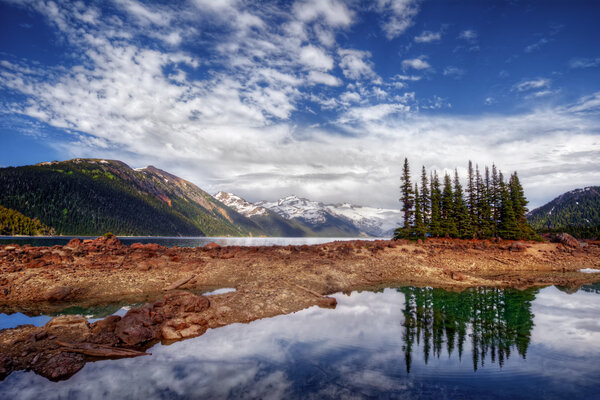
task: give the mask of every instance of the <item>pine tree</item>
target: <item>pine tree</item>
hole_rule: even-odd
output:
[[[528,210],[526,206],[528,202],[525,197],[524,192],[518,177],[517,172],[514,172],[509,181],[510,193],[511,200],[518,229],[518,234],[519,238],[528,239],[535,237],[535,233],[527,221],[526,214]]]
[[[498,236],[504,239],[517,239],[519,235],[519,230],[516,219],[512,202],[509,185],[504,184],[502,173],[499,173],[500,197],[500,219],[497,231]]]
[[[441,222],[441,235],[447,237],[455,237],[458,235],[454,213],[454,194],[452,188],[452,183],[449,175],[445,173],[444,181],[444,185],[442,193]]]
[[[500,200],[501,202],[500,181],[497,169],[495,165],[496,164],[492,164],[492,175],[491,186],[489,196],[491,208],[492,218],[492,236],[498,236],[497,229],[500,218]]]
[[[430,196],[429,185],[426,172],[425,166],[422,166],[421,187],[421,205],[423,218],[423,222],[426,228],[429,224],[430,214],[431,210],[430,203],[431,201]]]
[[[439,178],[435,170],[433,174],[430,178],[431,184],[431,197],[430,195],[431,203],[430,202],[431,215],[429,221],[429,233],[434,237],[438,237],[442,236],[441,227],[441,207],[442,197],[441,195]]]
[[[489,169],[486,165],[485,170],[485,181],[481,181],[478,185],[481,187],[480,192],[480,197],[478,200],[478,205],[480,216],[480,221],[479,219],[480,227],[477,236],[480,238],[488,238],[493,235],[492,220],[491,198],[490,189],[490,182]]]
[[[410,232],[410,228],[412,220],[413,214],[414,196],[411,181],[409,164],[406,157],[404,161],[403,172],[401,179],[401,184],[400,188],[401,192],[401,196],[400,200],[402,204],[403,220],[404,222],[403,229],[397,230],[396,235],[398,237],[408,237]]]
[[[418,186],[416,183],[414,189],[415,200],[414,205],[415,203],[415,209],[413,231],[415,239],[425,239],[427,231],[427,229],[423,219],[423,216],[421,204],[421,198],[419,195]]]
[[[468,164],[468,168],[467,195],[467,204],[468,208],[472,221],[475,221],[476,198],[475,187],[474,175],[472,162],[469,160]]]
[[[453,201],[453,215],[457,225],[458,237],[463,238],[473,238],[474,236],[471,225],[471,220],[467,206],[464,201],[462,186],[460,182],[457,170],[455,168]]]

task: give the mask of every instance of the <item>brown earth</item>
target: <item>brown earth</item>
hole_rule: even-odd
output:
[[[397,241],[348,241],[309,246],[221,247],[215,244],[200,248],[166,248],[156,244],[123,246],[115,237],[81,241],[75,239],[65,246],[42,247],[20,246],[0,246],[0,313],[23,312],[30,315],[55,313],[73,305],[88,307],[124,300],[131,303],[146,302],[144,306],[130,310],[124,317],[111,316],[92,324],[80,316],[58,316],[43,327],[28,325],[0,331],[0,380],[15,370],[27,369],[53,380],[66,379],[81,369],[86,362],[100,359],[139,356],[158,341],[170,342],[200,335],[211,328],[294,312],[312,306],[335,307],[335,299],[323,296],[337,292],[378,287],[408,285],[438,287],[455,290],[476,286],[513,287],[522,288],[555,284],[574,288],[599,279],[600,275],[579,273],[582,268],[600,268],[600,242],[578,243],[567,238],[560,239],[561,243],[431,239],[422,244]],[[234,287],[236,292],[207,296],[193,294],[221,287]]]

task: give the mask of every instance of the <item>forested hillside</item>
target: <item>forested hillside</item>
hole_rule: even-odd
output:
[[[29,218],[17,211],[0,206],[0,235],[43,235],[51,233],[51,229],[36,219]]]
[[[537,230],[541,232],[567,232],[579,237],[587,237],[594,238],[600,236],[600,186],[591,186],[567,192],[559,196],[543,206],[536,209],[528,213],[527,217],[532,226]]]
[[[121,235],[146,235],[227,236],[264,235],[263,231],[251,221],[220,203],[191,183],[153,167],[136,170],[119,161],[76,159],[71,161],[44,163],[32,166],[0,168],[0,205],[16,210],[31,218],[37,218],[43,223],[54,228],[57,234],[86,235],[95,235],[111,232]]]

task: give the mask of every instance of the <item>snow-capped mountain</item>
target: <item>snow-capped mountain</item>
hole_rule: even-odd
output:
[[[402,215],[399,210],[365,207],[353,205],[349,203],[327,204],[292,195],[275,201],[261,201],[253,204],[233,194],[221,192],[214,196],[222,202],[242,214],[249,217],[258,213],[269,210],[289,221],[297,221],[318,234],[324,234],[328,233],[342,235],[365,235],[382,237],[391,236],[394,229],[400,226]]]
[[[269,213],[267,209],[258,205],[253,204],[238,196],[232,193],[220,191],[214,195],[215,198],[227,206],[233,209],[239,213],[247,217],[262,215],[266,215]]]

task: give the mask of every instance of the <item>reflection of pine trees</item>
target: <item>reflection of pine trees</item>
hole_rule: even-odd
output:
[[[477,288],[458,293],[449,292],[441,289],[406,287],[397,290],[405,294],[406,300],[404,312],[405,319],[403,336],[406,367],[408,373],[411,367],[413,346],[415,342],[423,347],[425,363],[432,356],[440,357],[444,343],[449,357],[456,349],[461,359],[468,332],[472,342],[473,368],[483,367],[487,354],[493,363],[498,362],[501,367],[514,349],[519,353],[525,359],[530,339],[530,334],[533,327],[533,315],[531,311],[531,303],[535,298],[537,290],[518,291],[513,289]]]

